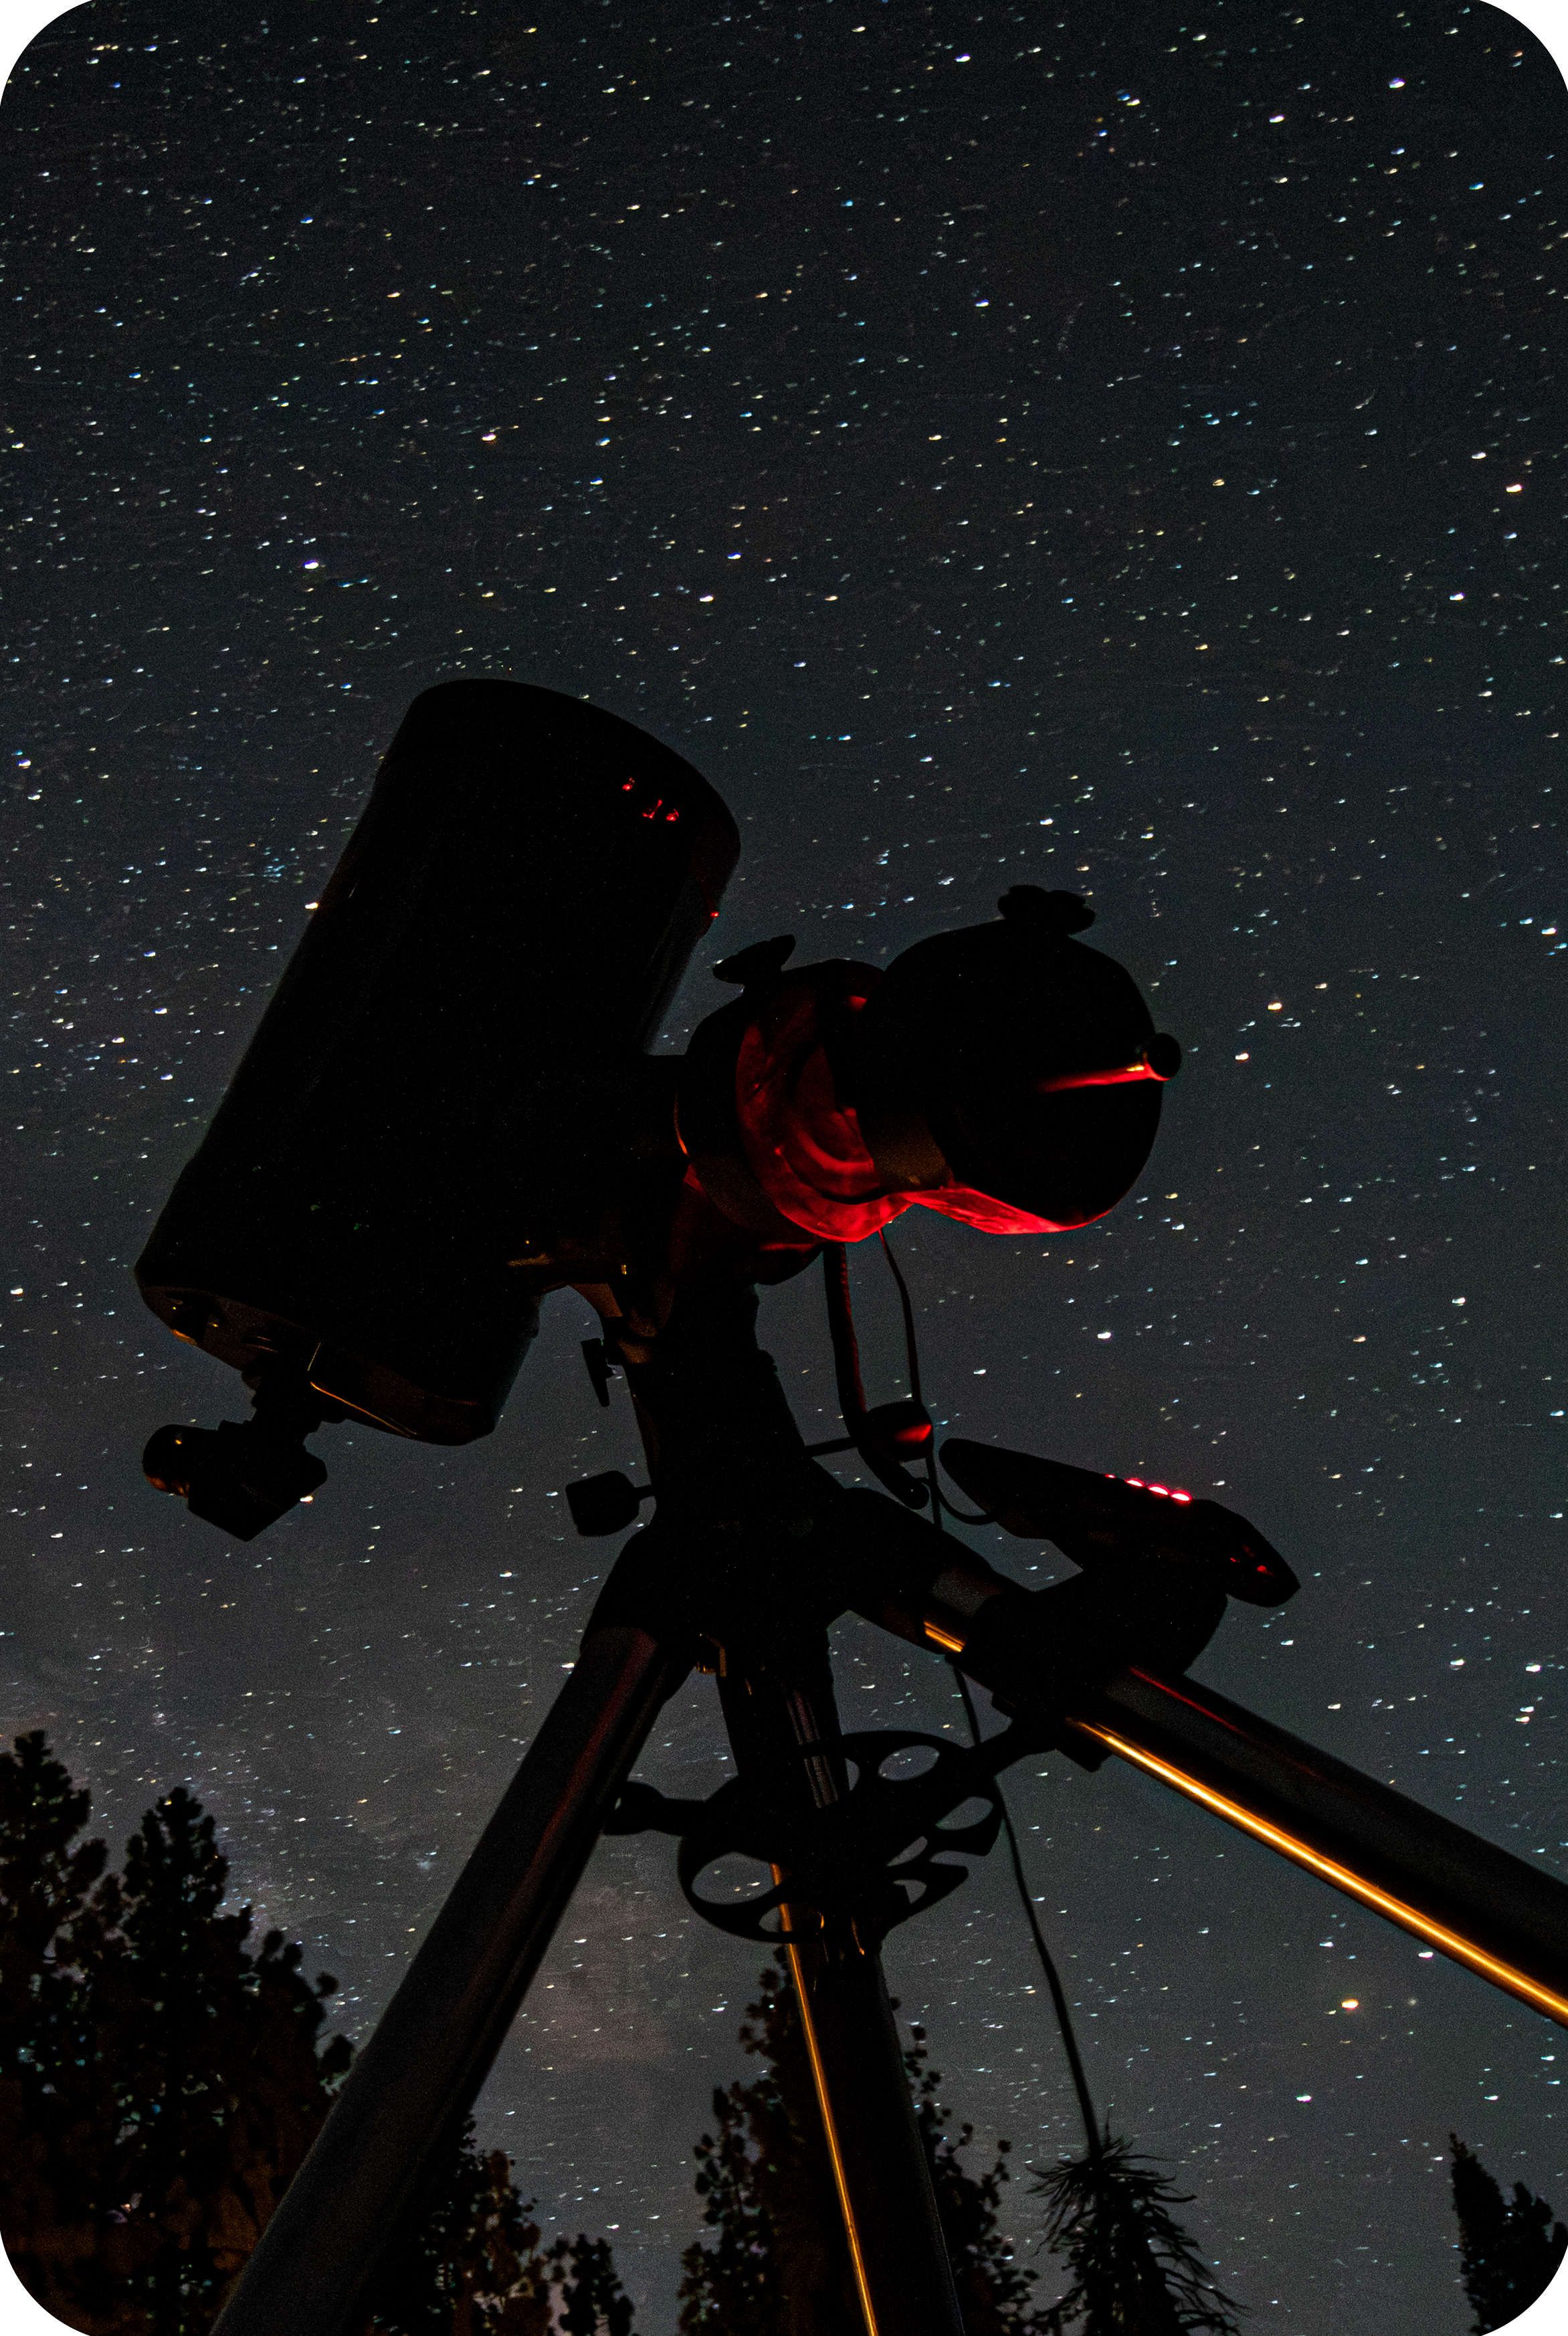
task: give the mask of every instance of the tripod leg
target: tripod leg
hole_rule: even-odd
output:
[[[322,2131],[268,2224],[217,2324],[213,2336],[343,2336],[387,2246],[405,2231],[485,2078],[653,1721],[690,1666],[634,1625],[590,1630],[573,1671],[378,2025],[360,2053]]]
[[[797,2004],[868,2336],[962,2336],[962,2321],[881,1962],[874,1945],[862,1943],[850,1925],[828,1932],[807,1908],[795,1916],[786,1903],[787,1947]],[[828,1664],[824,1656],[780,1672],[760,1669],[720,1682],[736,1764],[793,1785],[806,1806],[825,1806],[839,1796],[845,1782]]]
[[[820,1937],[789,1944],[789,1960],[869,2336],[959,2336],[961,2320],[880,1958],[874,1951],[833,1953]]]

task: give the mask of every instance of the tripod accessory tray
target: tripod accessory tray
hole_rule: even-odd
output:
[[[715,1927],[748,1941],[775,1944],[783,1933],[783,1908],[787,1904],[795,1931],[802,1912],[809,1908],[825,1929],[852,1922],[862,1940],[886,1932],[945,1899],[968,1878],[968,1866],[945,1861],[957,1854],[983,1857],[993,1846],[1003,1818],[997,1771],[1040,1742],[1013,1727],[981,1746],[966,1747],[930,1734],[897,1730],[859,1732],[822,1748],[857,1772],[836,1803],[802,1812],[754,1779],[737,1776],[705,1801],[671,1799],[641,1783],[628,1784],[605,1830],[611,1835],[649,1830],[679,1835],[677,1874],[688,1904]],[[740,1856],[775,1870],[772,1885],[729,1903],[698,1890],[703,1874],[723,1858]],[[888,1775],[889,1762],[920,1749],[934,1756],[918,1775]],[[982,1812],[958,1823],[947,1822],[974,1801],[984,1804]]]

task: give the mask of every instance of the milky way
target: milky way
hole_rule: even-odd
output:
[[[1031,1243],[923,1222],[902,1237],[933,1407],[964,1434],[1193,1488],[1251,1515],[1303,1578],[1290,1607],[1232,1611],[1195,1675],[1525,1857],[1563,1870],[1564,1316],[1562,348],[1568,98],[1548,54],[1496,8],[1225,5],[1042,10],[820,0],[706,11],[394,5],[209,11],[164,0],[90,0],[33,44],[5,92],[6,949],[5,1729],[46,1727],[117,1851],[152,1796],[185,1780],[216,1815],[239,1889],[339,1978],[350,2031],[371,2025],[561,1679],[615,1545],[574,1536],[563,1488],[592,1469],[640,1465],[624,1389],[600,1412],[577,1349],[593,1318],[558,1295],[495,1437],[455,1452],[331,1431],[324,1492],[245,1547],[143,1486],[138,1455],[163,1419],[240,1417],[244,1391],[143,1311],[129,1268],[243,1049],[413,695],[448,674],[507,673],[612,707],[696,763],[737,816],[743,861],[662,1045],[720,1004],[711,959],[789,930],[800,957],[888,959],[921,936],[985,919],[1015,881],[1078,891],[1186,1054],[1144,1181],[1100,1224]],[[1056,1759],[1009,1779],[1032,1888],[1075,2005],[1092,2087],[1119,2130],[1174,2164],[1217,2276],[1279,2331],[1459,2329],[1447,2134],[1568,2209],[1557,2029],[1115,1762],[1091,1777]],[[759,1958],[687,1917],[664,1841],[604,1844],[479,2109],[548,2224],[609,2231],[650,2336],[670,2336],[679,2252],[697,2231],[689,2147],[742,2061],[735,2035]],[[888,1972],[960,2114],[1036,2165],[1078,2145],[1070,2083],[1008,1875],[998,1863],[889,1942]],[[838,1628],[845,1724],[963,1728],[947,1670],[862,1624]],[[768,1295],[762,1329],[807,1435],[838,1430],[818,1280]],[[727,1773],[711,1681],[673,1703],[641,1773],[685,1795]],[[897,1298],[871,1256],[853,1260],[871,1399],[903,1391]],[[978,1531],[988,1556],[1031,1584],[1067,1569],[1048,1549]],[[1007,2210],[1022,2244],[1036,2228],[1021,2179]]]

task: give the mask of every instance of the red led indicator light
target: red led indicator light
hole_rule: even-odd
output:
[[[656,820],[661,813],[666,822],[677,822],[681,815],[678,809],[666,809],[663,798],[657,798],[651,806],[642,811],[641,815],[650,821]],[[620,792],[630,793],[635,791],[638,784],[637,776],[633,774],[621,783]]]

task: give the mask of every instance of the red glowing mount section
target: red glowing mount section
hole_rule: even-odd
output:
[[[1170,1498],[1179,1503],[1190,1503],[1193,1497],[1189,1491],[1170,1488],[1155,1484],[1146,1484],[1142,1480],[1128,1478],[1122,1479],[1115,1477],[1113,1472],[1105,1472],[1109,1480],[1124,1482],[1133,1488],[1147,1491],[1155,1495]]]

